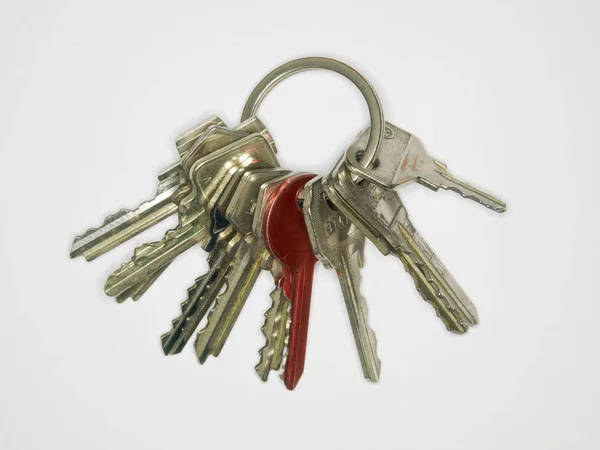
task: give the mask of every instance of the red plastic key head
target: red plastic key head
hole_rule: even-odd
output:
[[[297,174],[288,178],[274,191],[266,201],[263,219],[262,233],[265,244],[274,257],[278,259],[283,266],[283,282],[281,286],[291,303],[291,322],[287,356],[283,379],[287,389],[294,389],[302,374],[304,367],[314,267],[317,260],[313,253],[302,210],[298,203],[298,196],[305,183],[317,175],[311,174]]]

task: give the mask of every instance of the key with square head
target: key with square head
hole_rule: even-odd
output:
[[[270,271],[275,281],[275,287],[270,296],[272,302],[265,315],[265,321],[261,330],[265,337],[265,345],[259,350],[260,359],[255,369],[262,380],[266,381],[271,370],[277,371],[281,368],[289,339],[289,334],[291,305],[282,287],[286,286],[289,293],[289,276],[284,278],[282,264],[272,257]],[[268,198],[273,191],[292,175],[291,172],[278,169],[267,169],[263,170],[251,170],[246,173],[242,184],[232,199],[225,212],[226,217],[237,229],[252,232],[257,238],[261,239],[264,204],[263,200]],[[269,172],[275,175],[275,171],[279,171],[279,175],[271,179]]]
[[[414,181],[432,190],[437,191],[439,187],[459,193],[462,197],[476,201],[484,206],[497,212],[505,212],[506,204],[489,194],[453,177],[447,170],[446,165],[428,155],[420,140],[415,136],[391,124],[386,122],[385,134],[379,150],[377,161],[372,168],[364,168],[360,163],[360,156],[366,145],[369,136],[370,128],[365,129],[356,139],[346,153],[348,168],[362,177],[383,187],[392,188]]]
[[[222,196],[216,209],[221,213],[226,224],[230,224],[244,237],[237,252],[236,259],[236,264],[232,266],[226,276],[226,289],[216,300],[212,309],[208,314],[206,326],[198,333],[195,345],[197,354],[201,363],[205,362],[209,355],[218,356],[222,349],[257,279],[261,269],[268,269],[272,267],[273,259],[261,240],[252,235],[252,221],[255,210],[257,196],[262,184],[290,172],[276,168],[250,169],[237,176],[237,180],[231,183],[234,187],[229,188],[233,193]]]
[[[218,235],[215,244],[208,255],[209,271],[198,278],[188,290],[187,298],[181,305],[182,314],[172,321],[172,329],[161,337],[163,350],[166,355],[179,353],[191,337],[199,324],[219,294],[226,281],[226,276],[229,271],[239,265],[236,256],[242,241],[240,234],[231,226]]]
[[[197,243],[204,242],[205,244],[211,240],[211,208],[215,205],[219,195],[225,188],[229,180],[236,172],[232,168],[240,169],[254,167],[258,168],[279,166],[277,160],[268,142],[260,134],[253,134],[199,160],[193,165],[189,175],[194,189],[180,202],[180,224],[173,230],[168,231],[163,239],[157,243],[147,244],[137,249],[131,261],[123,265],[109,276],[104,291],[110,296],[116,296],[140,282],[170,262],[178,255]]]
[[[257,118],[251,118],[239,125],[237,129],[231,130],[218,125],[210,125],[202,135],[198,136],[192,144],[182,156],[182,160],[179,165],[180,171],[179,180],[180,186],[172,196],[171,200],[176,206],[189,195],[192,189],[191,182],[186,174],[196,161],[230,144],[247,136],[249,132],[255,132],[261,134],[270,144],[275,154],[276,150],[271,135]],[[147,277],[136,285],[119,294],[116,298],[119,304],[130,297],[134,300],[138,300],[165,270],[169,263]],[[225,228],[220,228],[212,233],[214,237]]]
[[[93,260],[163,220],[177,211],[178,198],[182,198],[190,190],[184,186],[186,177],[182,177],[182,166],[180,160],[159,173],[159,185],[155,197],[150,200],[144,202],[135,209],[122,209],[117,212],[106,217],[103,223],[100,227],[90,229],[81,235],[75,237],[70,254],[71,258],[82,255],[89,261]],[[178,151],[183,159],[190,151],[196,159],[205,156],[218,148],[225,145],[219,132],[226,129],[223,121],[216,116],[208,119],[177,139],[176,144]],[[277,153],[273,140],[269,132],[257,118],[251,118],[238,125],[234,130],[227,130],[236,134],[238,139],[252,133],[261,133]],[[212,130],[209,136],[204,136],[209,129]],[[135,295],[141,295],[139,289]]]
[[[121,209],[116,213],[108,215],[101,226],[96,228],[91,228],[74,239],[70,254],[71,259],[82,255],[89,261],[98,257],[171,215],[177,211],[177,205],[171,200],[180,185],[180,171],[181,167],[178,162],[161,171],[158,176],[159,184],[154,198],[144,202],[134,209]],[[176,141],[179,152],[185,154],[182,145],[191,146],[199,136],[211,126],[216,125],[224,125],[223,121],[215,116],[199,124]]]
[[[263,381],[267,381],[270,371],[276,371],[280,369],[284,358],[284,351],[287,347],[289,342],[289,331],[291,320],[291,305],[281,286],[285,283],[282,279],[282,266],[277,260],[273,260],[271,272],[276,282],[276,288],[270,293],[271,304],[269,308],[264,314],[265,320],[261,330],[265,338],[265,344],[259,351],[259,363],[254,367],[257,373]]]
[[[465,333],[469,326],[477,324],[477,311],[467,296],[414,227],[408,217],[406,210],[397,193],[393,190],[383,188],[367,180],[355,182],[352,178],[342,159],[330,174],[324,177],[323,185],[330,199],[378,248],[384,254],[394,253],[401,260],[407,272],[412,276],[418,291],[425,300],[432,304],[437,314],[450,332]]]
[[[306,225],[314,253],[324,266],[336,271],[344,298],[364,376],[371,381],[378,381],[381,363],[377,355],[377,341],[374,333],[368,325],[368,312],[367,305],[360,291],[361,276],[360,269],[363,265],[363,260],[365,236],[330,200],[325,191],[322,184],[322,176],[308,182],[304,188],[304,196],[303,209]]]
[[[263,203],[265,210],[263,217],[262,235],[266,246],[270,252],[283,266],[284,276],[289,276],[289,284],[283,287],[285,293],[291,304],[291,320],[289,338],[288,351],[283,374],[284,383],[289,390],[294,389],[298,382],[304,369],[310,305],[314,267],[316,259],[313,253],[301,208],[298,203],[298,196],[306,182],[316,176],[312,174],[297,174],[291,176],[278,186]]]

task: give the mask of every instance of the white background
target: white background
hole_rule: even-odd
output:
[[[599,247],[597,211],[598,121],[600,117],[598,1],[471,0],[402,2],[250,1],[139,2],[5,1],[0,6],[0,166],[2,170],[2,220],[0,224],[0,448],[5,449],[420,449],[600,449],[599,295],[595,283]],[[260,330],[273,282],[266,272],[261,276],[221,356],[200,367],[190,345],[179,356],[163,356],[158,337],[168,330],[189,285],[206,269],[205,254],[197,248],[180,257],[140,302],[119,305],[103,294],[104,279],[143,242],[157,239],[175,223],[175,217],[90,264],[67,257],[73,236],[99,223],[106,214],[151,197],[156,185],[155,174],[176,159],[174,137],[205,117],[218,113],[231,127],[237,123],[248,93],[267,72],[289,59],[315,55],[335,57],[354,66],[372,82],[382,100],[387,120],[420,136],[430,154],[447,163],[452,173],[506,200],[509,210],[501,216],[447,191],[434,193],[414,184],[399,189],[414,223],[477,305],[482,323],[463,336],[450,335],[418,294],[400,262],[368,245],[362,291],[367,299],[383,365],[379,385],[363,380],[337,278],[319,265],[316,269],[306,370],[295,392],[288,392],[274,373],[266,385],[253,372],[263,340]],[[306,73],[285,82],[270,95],[259,112],[276,139],[282,166],[305,171],[326,172],[369,119],[364,103],[354,86],[333,73]]]

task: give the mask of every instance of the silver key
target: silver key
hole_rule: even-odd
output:
[[[189,288],[187,298],[181,305],[182,314],[173,320],[172,330],[164,334],[161,339],[163,350],[166,355],[179,353],[193,334],[195,330],[218,295],[225,282],[225,277],[230,268],[235,266],[236,261],[235,257],[241,240],[239,234],[230,226],[218,236],[216,243],[210,252],[208,257],[209,271],[197,279],[193,286]]]
[[[270,258],[270,254],[258,239],[251,235],[246,235],[237,251],[234,263],[229,266],[225,279],[226,290],[218,296],[208,316],[206,325],[197,335],[195,343],[196,353],[201,363],[205,362],[209,355],[218,356],[222,349],[257,279],[261,269],[266,268]]]
[[[497,212],[505,212],[506,204],[493,196],[455,178],[448,172],[446,165],[428,155],[420,140],[415,136],[387,122],[385,132],[376,163],[372,168],[367,169],[360,165],[360,157],[368,139],[370,128],[365,129],[356,139],[346,153],[349,169],[363,177],[383,187],[392,188],[414,181],[435,191],[441,188],[456,192],[466,198],[476,201],[484,206]]]
[[[465,333],[469,326],[477,324],[478,319],[476,309],[467,296],[410,222],[405,208],[396,192],[379,186],[366,180],[356,184],[341,159],[332,172],[325,178],[323,184],[330,199],[378,248],[384,254],[392,253],[398,257],[415,282],[417,289],[424,299],[432,304],[437,314],[445,324],[448,330],[458,333]]]
[[[82,255],[89,261],[98,257],[171,215],[177,211],[177,205],[171,200],[180,185],[180,174],[181,166],[177,163],[160,172],[158,177],[159,181],[157,192],[154,198],[143,203],[133,210],[123,209],[106,217],[102,225],[97,228],[91,228],[81,235],[75,237],[71,250],[70,257],[73,258]],[[219,117],[212,117],[197,126],[177,141],[178,149],[182,154],[186,154],[181,145],[192,145],[199,136],[211,126],[218,125],[225,125]]]
[[[225,223],[233,225],[244,238],[237,251],[236,264],[230,268],[226,276],[226,290],[217,298],[208,318],[206,327],[198,333],[195,345],[197,354],[201,363],[205,362],[209,355],[218,356],[222,349],[257,279],[261,269],[267,269],[272,266],[273,259],[260,239],[252,235],[252,218],[255,211],[256,197],[263,182],[279,177],[289,171],[278,169],[271,168],[267,169],[250,169],[238,175],[230,184],[227,189],[230,193],[223,194],[216,209],[222,214]]]
[[[377,355],[377,341],[375,335],[368,324],[368,310],[366,302],[360,292],[360,269],[363,265],[363,257],[365,236],[329,199],[322,185],[322,177],[317,177],[306,184],[303,191],[304,195],[303,210],[308,232],[315,256],[327,267],[336,271],[344,298],[361,364],[365,378],[375,382],[379,379],[381,363]]]
[[[185,181],[180,160],[162,171],[158,175],[159,185],[155,197],[150,200],[144,202],[134,209],[121,209],[116,213],[108,215],[100,227],[90,229],[75,238],[71,248],[70,257],[74,258],[81,255],[90,261],[104,254],[173,214],[177,211],[177,198],[182,197],[181,188]],[[205,155],[215,150],[215,146],[208,147],[203,136],[209,128],[216,127],[222,129],[225,125],[221,119],[215,116],[201,123],[177,139],[176,144],[179,153],[183,159],[193,149],[195,155]],[[259,119],[253,117],[242,123],[234,130],[239,132],[238,139],[252,133],[260,133],[269,143],[275,154],[276,150],[272,137]]]
[[[235,130],[230,130],[224,127],[216,125],[209,126],[204,133],[197,137],[182,155],[182,159],[179,165],[180,173],[179,181],[180,183],[179,187],[170,200],[177,206],[193,189],[185,170],[190,170],[194,163],[200,159],[218,150],[223,147],[247,136],[249,132],[255,132],[260,134],[268,141],[274,153],[275,151],[274,142],[262,123],[256,118],[252,118],[240,124]],[[148,276],[136,285],[117,296],[117,301],[122,302],[130,297],[134,300],[139,299],[164,271],[170,265],[168,264],[158,271]],[[214,229],[211,235],[215,235],[224,228]]]
[[[117,296],[140,282],[170,262],[178,255],[197,243],[202,243],[204,247],[211,241],[211,209],[216,204],[219,194],[224,190],[227,183],[237,170],[253,166],[260,167],[279,165],[269,144],[261,135],[251,135],[199,160],[193,166],[189,176],[194,188],[179,204],[180,224],[173,230],[168,231],[163,239],[156,243],[146,244],[137,248],[131,261],[124,264],[109,276],[105,286],[105,292],[110,296]]]

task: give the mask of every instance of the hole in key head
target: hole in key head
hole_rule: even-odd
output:
[[[298,193],[296,198],[296,202],[298,206],[300,209],[301,210],[303,209],[304,201],[304,192],[302,188]]]
[[[324,201],[328,208],[332,211],[338,211],[338,209],[337,207],[324,192],[321,194]]]
[[[364,187],[366,183],[366,180],[362,179],[356,180],[356,181],[351,177],[352,182],[357,186],[362,187]],[[356,156],[357,162],[361,160],[364,154],[364,150],[361,150],[357,152]],[[377,169],[380,165],[380,160],[377,158],[373,163],[371,169]]]

